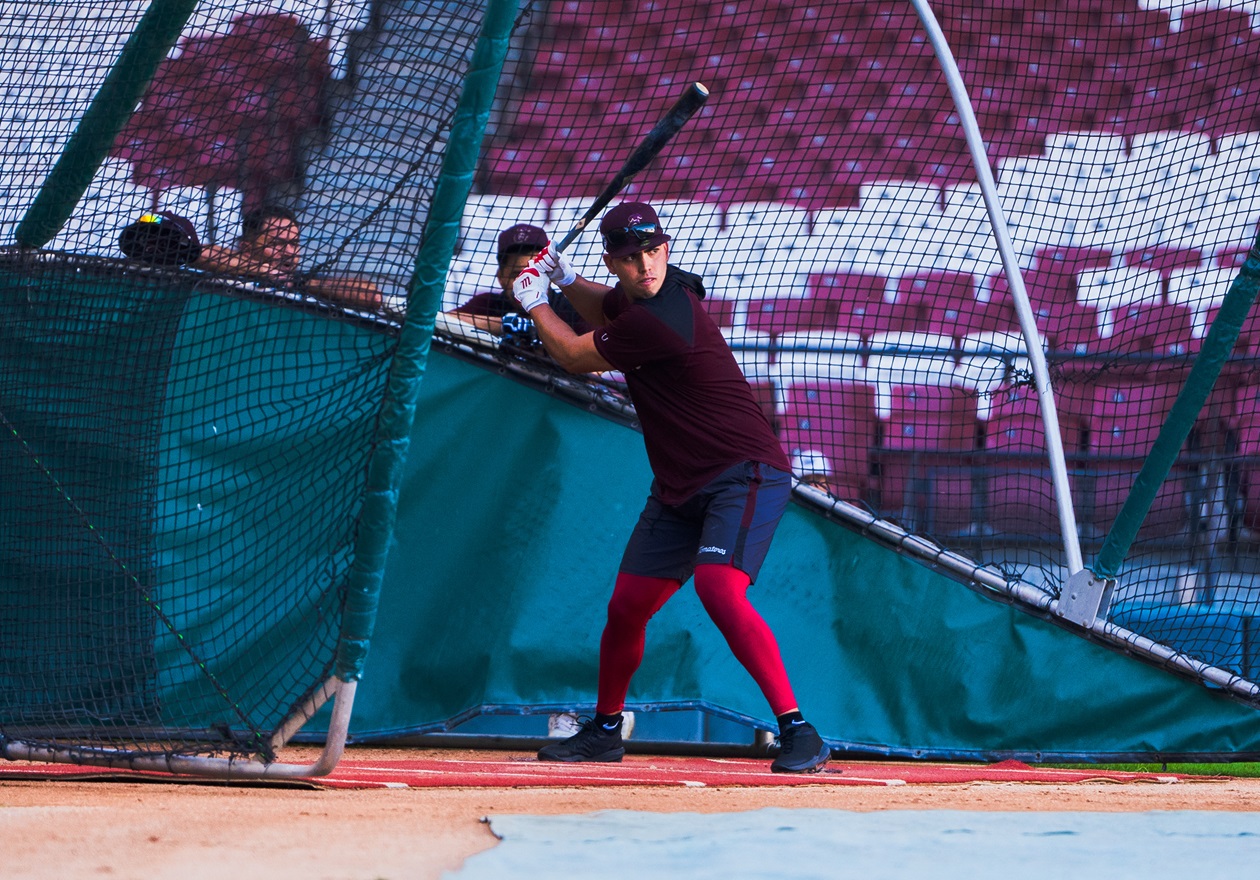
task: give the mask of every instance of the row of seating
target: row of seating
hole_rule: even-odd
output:
[[[1038,400],[1027,386],[1009,386],[994,393],[985,418],[981,418],[976,393],[966,388],[937,386],[873,386],[862,382],[791,382],[780,394],[775,416],[781,442],[797,464],[798,476],[821,473],[835,496],[864,504],[928,532],[955,534],[985,529],[1012,535],[1047,536],[1057,532],[1057,515]],[[1127,497],[1134,477],[1164,421],[1177,391],[1174,386],[1128,383],[1113,379],[1092,384],[1078,383],[1057,399],[1077,520],[1094,531],[1107,529]],[[1260,412],[1253,388],[1248,390],[1249,409],[1229,427],[1204,417],[1205,446],[1228,435],[1230,448],[1213,452],[1213,466],[1241,487],[1246,517],[1260,517]],[[1168,537],[1189,527],[1196,484],[1192,478],[1205,459],[1185,455],[1160,491],[1144,529],[1148,535]]]
[[[888,176],[951,183],[975,180],[959,123],[917,16],[904,6],[858,3],[829,8],[733,1],[724,3],[650,3],[651,25],[600,4],[552,4],[542,38],[543,52],[533,59],[532,85],[483,163],[483,182],[491,192],[580,193],[596,185],[608,153],[629,147],[658,117],[682,81],[701,78],[711,86],[719,111],[707,108],[656,167],[645,188],[658,198],[673,196],[728,201],[738,198],[776,198],[812,207],[853,204],[860,184]],[[1127,3],[1050,13],[1033,3],[1010,2],[997,8],[947,3],[936,10],[971,94],[991,161],[1042,151],[1054,134],[1086,127],[1129,139],[1160,129],[1178,129],[1219,139],[1260,127],[1260,101],[1245,84],[1255,78],[1259,41],[1245,13],[1187,11],[1173,31],[1169,13]],[[640,98],[627,101],[620,74],[628,69],[640,72]]]

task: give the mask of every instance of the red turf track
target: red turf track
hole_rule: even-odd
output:
[[[946,764],[907,762],[869,763],[832,762],[820,773],[800,775],[770,773],[768,760],[629,756],[621,764],[553,764],[513,755],[481,760],[455,758],[368,761],[344,759],[330,776],[309,780],[314,786],[332,788],[542,787],[663,786],[698,787],[734,786],[955,784],[981,782],[1079,783],[1084,782],[1172,782],[1180,778],[1173,774],[1131,773],[1097,770],[1062,770],[1027,765],[1014,760],[991,764]],[[0,761],[0,778],[10,780],[201,781],[164,774],[58,764]]]

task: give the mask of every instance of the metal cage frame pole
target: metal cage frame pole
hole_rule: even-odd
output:
[[[330,697],[335,699],[325,746],[317,760],[311,764],[267,763],[251,759],[217,758],[199,756],[134,754],[102,747],[82,746],[55,749],[18,740],[0,740],[0,753],[5,759],[66,763],[143,771],[151,771],[219,778],[242,779],[293,779],[325,776],[334,769],[344,751],[357,683],[331,678],[272,736],[271,748],[280,748]]]
[[[977,120],[959,70],[945,36],[927,0],[911,0],[933,46],[957,109],[1007,278],[1030,360],[1046,436],[1046,445],[1069,577],[1082,572],[1084,567],[1058,418],[1046,360],[1040,344],[1035,317],[1007,226]]]

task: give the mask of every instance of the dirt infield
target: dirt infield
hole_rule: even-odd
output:
[[[481,820],[486,815],[584,813],[606,809],[682,812],[748,811],[765,807],[818,808],[863,811],[901,809],[1132,811],[1163,810],[1260,811],[1260,779],[1199,778],[1168,783],[1134,782],[911,784],[895,786],[496,788],[443,788],[306,790],[242,785],[147,782],[0,782],[0,830],[6,835],[5,876],[9,880],[76,877],[181,878],[188,880],[261,877],[276,880],[436,878],[496,842]],[[451,752],[352,750],[346,758],[451,756]],[[496,753],[462,753],[479,760],[526,757]],[[310,756],[285,753],[285,760],[306,761]]]

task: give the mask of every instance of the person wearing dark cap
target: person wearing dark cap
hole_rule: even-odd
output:
[[[653,477],[649,497],[622,556],[601,639],[595,716],[570,738],[541,748],[538,758],[555,761],[619,761],[624,756],[620,719],[631,679],[642,660],[647,622],[688,579],[733,652],[760,687],[779,723],[781,750],[770,767],[777,772],[815,771],[830,758],[830,750],[799,710],[773,632],[747,599],[792,490],[789,461],[722,335],[699,301],[706,294],[700,277],[668,264],[670,238],[649,204],[628,201],[611,208],[601,220],[605,265],[618,282],[613,288],[578,276],[565,257],[546,246],[514,282],[514,295],[530,316],[549,355],[570,373],[622,371],[639,420]],[[580,335],[557,317],[548,300],[548,281],[557,285],[594,330]]]
[[[528,265],[530,259],[539,253],[548,243],[547,233],[539,227],[524,223],[514,225],[500,232],[497,241],[497,269],[495,277],[500,291],[478,293],[448,313],[479,329],[500,336],[503,332],[503,319],[505,315],[514,314],[527,317],[512,294],[512,283]],[[567,301],[558,295],[550,297],[552,307],[576,332],[584,332],[590,329]]]
[[[125,255],[134,260],[153,265],[172,267],[185,266],[195,262],[200,256],[203,249],[194,226],[188,219],[169,211],[147,212],[121,230],[118,245]]]
[[[193,267],[213,272],[247,277],[269,283],[278,288],[291,288],[315,297],[354,307],[379,310],[383,302],[379,287],[371,280],[349,276],[307,277],[298,272],[301,247],[300,226],[295,213],[280,205],[268,204],[244,213],[241,220],[241,235],[235,248],[204,246],[198,258],[191,263]]]

